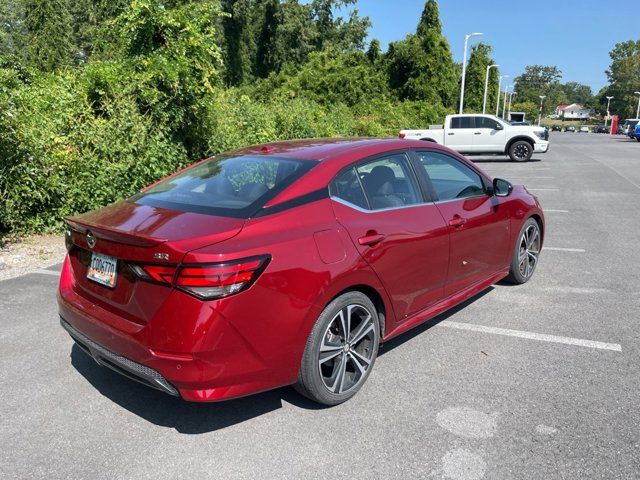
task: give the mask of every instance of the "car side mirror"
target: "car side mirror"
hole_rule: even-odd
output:
[[[513,189],[513,185],[509,181],[498,178],[493,179],[493,195],[500,197],[507,197],[512,193]]]
[[[495,130],[503,130],[504,128],[501,124],[497,123],[496,124],[496,125],[494,129]]]

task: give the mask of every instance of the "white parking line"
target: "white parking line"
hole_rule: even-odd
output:
[[[543,250],[567,252],[584,253],[587,251],[585,249],[573,248],[553,247],[545,247],[547,246],[543,247]]]
[[[39,269],[32,272],[31,273],[43,274],[45,275],[60,276],[60,272],[59,271],[55,271],[43,269]]]
[[[564,344],[597,349],[616,351],[620,352],[622,349],[620,344],[609,343],[582,339],[537,333],[517,330],[508,329],[444,320],[437,324],[436,326],[494,334],[498,335],[509,336],[547,342]]]
[[[555,209],[543,209],[544,212],[563,213],[569,213],[569,210]]]

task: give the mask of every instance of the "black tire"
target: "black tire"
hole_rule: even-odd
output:
[[[512,161],[519,162],[525,162],[530,160],[532,156],[533,152],[533,145],[529,142],[524,140],[520,140],[513,143],[509,148],[509,156]]]
[[[513,284],[523,284],[530,280],[537,266],[542,238],[542,234],[539,223],[533,218],[529,218],[523,225],[517,237],[512,256],[510,271],[505,280]],[[532,240],[531,245],[523,249],[523,241],[528,230],[534,230],[537,234],[537,241]],[[528,269],[522,262],[524,256],[528,264]],[[534,256],[531,252],[537,251]]]
[[[640,136],[636,136],[636,139],[639,143],[640,141]]]
[[[378,351],[380,339],[380,326],[377,312],[371,300],[361,292],[353,291],[337,297],[320,314],[310,334],[304,351],[297,383],[293,386],[299,393],[320,404],[331,406],[343,403],[355,395],[366,381],[374,365]],[[341,320],[347,311],[356,323],[349,322],[350,327],[343,330],[344,324]],[[340,339],[344,336],[344,331],[349,331],[353,345]],[[358,341],[359,328],[369,332]],[[321,359],[321,346],[325,349],[323,355],[325,359]],[[327,383],[335,385],[333,389]]]

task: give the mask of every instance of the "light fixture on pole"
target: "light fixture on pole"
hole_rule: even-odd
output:
[[[545,95],[541,95],[539,96],[540,100],[540,106],[538,120],[538,126],[540,126],[541,122],[542,113],[543,109],[543,102],[546,97]]]
[[[499,112],[500,101],[501,87],[501,83],[503,78],[506,78],[510,76],[508,75],[503,75],[499,77],[498,91],[497,96],[496,112],[495,115],[498,116]]]
[[[636,119],[640,118],[640,97],[639,97],[638,101],[638,105],[636,113]],[[637,95],[639,95],[640,96],[640,91],[637,91],[633,93]]]
[[[468,41],[471,37],[483,35],[483,33],[473,33],[465,35],[464,48],[463,64],[461,84],[460,102],[459,113],[461,114],[463,113],[464,97],[465,81],[466,71],[467,53]]]
[[[615,97],[613,96],[607,96],[607,105],[605,121],[605,129],[606,129],[609,117],[610,117],[610,101]]]
[[[502,118],[504,119],[505,115],[506,106],[507,100],[507,93],[510,88],[513,88],[513,85],[510,85],[505,88],[503,104]]]
[[[482,113],[485,114],[486,112],[487,95],[489,79],[490,69],[499,67],[500,65],[497,64],[487,65],[486,71],[485,84],[483,102],[483,108]]]

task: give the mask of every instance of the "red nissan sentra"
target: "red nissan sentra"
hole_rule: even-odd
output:
[[[99,363],[144,384],[191,401],[218,401],[292,384],[301,393],[322,404],[333,405],[346,401],[360,389],[373,368],[380,343],[396,336],[475,295],[506,276],[512,283],[525,283],[534,273],[543,241],[544,217],[537,199],[524,188],[500,179],[492,179],[459,154],[429,142],[385,139],[334,139],[285,142],[246,148],[207,159],[144,189],[134,196],[101,209],[67,219],[66,243],[69,252],[64,262],[58,295],[61,323],[78,345]]]

